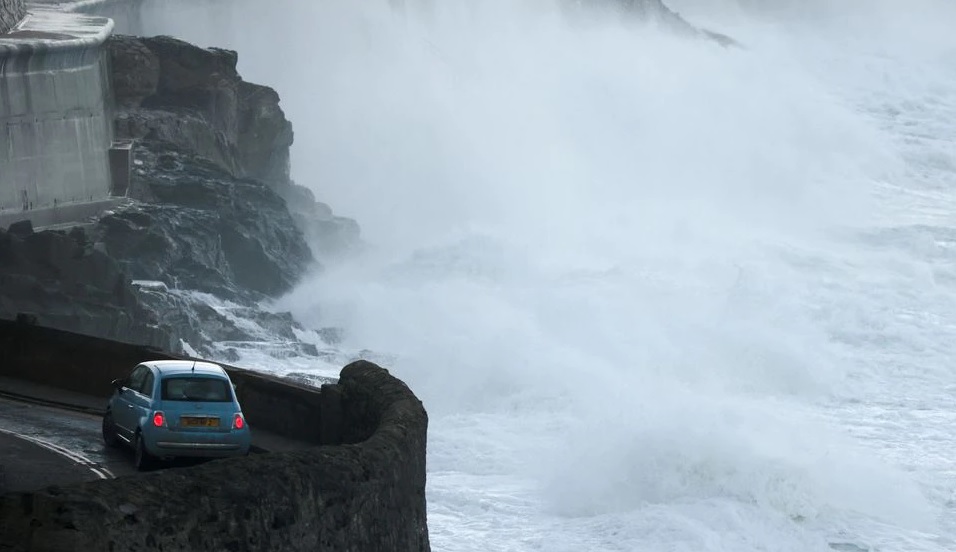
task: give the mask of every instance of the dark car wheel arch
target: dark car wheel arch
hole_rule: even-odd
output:
[[[113,421],[111,412],[107,411],[104,416],[102,422],[102,435],[104,443],[109,447],[117,447],[119,444],[119,438],[117,432],[115,423]]]
[[[146,471],[152,468],[155,463],[155,458],[152,457],[146,449],[142,439],[140,430],[137,430],[133,442],[134,458],[133,460],[135,468],[139,471]]]

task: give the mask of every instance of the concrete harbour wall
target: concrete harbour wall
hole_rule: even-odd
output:
[[[427,415],[422,405],[406,385],[373,363],[358,361],[343,368],[338,382],[316,389],[228,366],[251,428],[266,427],[284,435],[323,444],[301,450],[214,461],[195,466],[129,477],[0,496],[0,551],[180,550],[395,551],[429,552],[425,497],[425,470]],[[173,357],[156,350],[10,321],[0,321],[0,377],[22,378],[71,391],[106,396],[111,379],[126,375],[138,361]]]
[[[73,14],[31,5],[28,15],[16,29],[0,37],[0,215],[6,223],[30,217],[30,212],[43,212],[109,198],[111,183],[108,152],[112,142],[108,61],[102,45],[113,29],[110,19]]]

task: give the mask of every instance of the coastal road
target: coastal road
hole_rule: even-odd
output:
[[[129,451],[105,447],[101,437],[100,416],[89,413],[0,398],[0,493],[35,490],[50,485],[83,482],[136,473],[132,465]]]
[[[51,485],[61,485],[137,474],[132,462],[132,451],[125,447],[109,448],[104,445],[101,433],[102,410],[107,401],[46,386],[0,376],[0,493],[36,490]],[[252,453],[262,453],[299,450],[310,447],[310,443],[294,440],[258,428],[253,431]],[[187,467],[207,462],[206,458],[177,458],[160,465],[157,469]]]

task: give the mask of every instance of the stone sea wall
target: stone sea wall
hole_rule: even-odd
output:
[[[229,367],[252,428],[263,427],[321,444],[301,450],[212,461],[200,465],[102,481],[0,496],[0,551],[176,550],[393,551],[430,551],[426,519],[425,480],[427,413],[408,387],[383,368],[362,360],[343,367],[338,382],[316,389]],[[109,379],[145,359],[170,357],[158,351],[21,323],[0,321],[0,377],[24,377],[73,391],[106,394]]]

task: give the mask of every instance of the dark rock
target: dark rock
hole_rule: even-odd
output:
[[[24,313],[20,312],[22,313],[17,313],[15,320],[17,324],[24,325],[38,325],[38,318],[36,314],[28,313]]]
[[[68,231],[67,235],[76,243],[78,247],[76,255],[81,256],[89,255],[93,249],[93,244],[89,239],[83,227],[79,226],[74,226]]]
[[[153,313],[138,301],[128,279],[116,262],[101,252],[86,248],[86,244],[78,241],[76,232],[68,233],[44,231],[23,236],[7,232],[0,237],[0,318],[12,319],[25,312],[33,313],[37,323],[56,328],[130,342],[137,342],[178,351],[177,343],[171,337],[172,332],[159,324]]]
[[[138,297],[165,323],[177,329],[177,334],[202,355],[214,357],[223,361],[236,362],[239,358],[238,348],[250,348],[282,358],[294,355],[319,356],[317,349],[311,344],[298,342],[293,330],[300,328],[289,313],[266,313],[254,305],[242,306],[234,304],[218,309],[211,306],[202,298],[190,292],[162,287],[138,285]],[[242,325],[236,322],[242,320]]]
[[[237,143],[239,158],[243,160],[247,175],[267,182],[281,184],[289,180],[289,148],[293,142],[293,134],[291,125],[286,119],[279,105],[279,97],[275,90],[268,87],[241,81],[238,85],[238,136]]]
[[[270,88],[243,81],[236,71],[237,55],[234,51],[212,48],[206,49],[166,36],[147,38],[116,36],[108,41],[114,71],[113,78],[120,107],[143,107],[138,110],[121,110],[117,115],[116,133],[119,137],[156,139],[173,143],[179,148],[209,159],[233,176],[255,178],[274,186],[287,185],[289,173],[289,148],[293,140],[292,128],[279,105],[279,95]]]
[[[279,336],[291,340],[297,339],[293,330],[303,330],[302,326],[296,321],[289,312],[268,312],[260,310],[250,310],[250,311],[242,313],[244,318],[255,322],[272,335]]]
[[[227,135],[206,122],[201,114],[193,110],[169,107],[162,109],[149,109],[143,108],[117,113],[114,121],[115,131],[118,137],[141,139],[170,143],[183,150],[192,152],[211,161],[233,176],[241,175],[242,171],[238,165],[235,149],[228,139]]]
[[[282,376],[285,378],[295,382],[315,387],[320,387],[326,384],[334,384],[338,379],[307,372],[291,372]]]
[[[289,291],[312,263],[310,249],[289,214],[285,203],[272,189],[258,181],[233,178],[214,164],[192,154],[173,149],[171,145],[145,141],[137,147],[137,158],[152,168],[143,175],[134,175],[130,193],[154,199],[158,203],[133,205],[103,218],[95,228],[96,240],[104,243],[110,255],[119,261],[134,280],[161,280],[170,287],[204,291],[232,301],[257,300]]]
[[[206,159],[232,177],[257,179],[275,189],[287,202],[295,223],[303,232],[318,258],[334,258],[352,250],[360,243],[360,229],[354,220],[335,216],[327,205],[316,201],[311,191],[289,181],[289,148],[293,141],[292,127],[282,111],[278,94],[271,88],[243,81],[236,71],[237,55],[232,50],[204,49],[170,37],[143,38],[119,36],[109,40],[113,68],[123,68],[125,72],[113,74],[120,109],[115,116],[116,136],[171,144],[173,149]],[[160,169],[173,170],[177,159],[163,156],[159,160]],[[227,239],[223,246],[239,246],[234,251],[240,254],[249,241]],[[147,201],[168,201],[168,197],[154,197],[147,191],[139,190],[138,198]],[[144,176],[150,171],[140,168],[134,173]]]
[[[343,332],[341,328],[329,327],[316,330],[324,342],[329,345],[335,345],[340,344],[343,338]]]
[[[31,220],[24,220],[9,224],[8,231],[11,235],[23,237],[31,235],[35,232],[34,231]]]
[[[313,344],[307,343],[302,343],[298,345],[299,355],[315,357],[320,355],[317,347]]]
[[[358,223],[352,219],[333,215],[331,207],[316,200],[312,191],[305,187],[293,183],[278,190],[285,199],[293,218],[302,230],[315,255],[321,260],[332,260],[358,251],[361,245],[361,232]]]
[[[258,302],[289,290],[313,263],[310,250],[288,212],[284,201],[269,187],[259,181],[233,178],[216,164],[190,153],[177,150],[167,143],[144,141],[137,147],[137,156],[148,169],[134,176],[130,191],[135,197],[148,198],[153,203],[138,203],[113,211],[91,228],[92,237],[135,283],[136,301],[148,307],[165,326],[176,329],[175,336],[202,354],[236,361],[234,345],[216,347],[216,343],[238,343],[295,354],[317,355],[315,348],[298,341],[292,328],[299,328],[289,313],[270,313],[258,308]],[[209,305],[212,300],[223,302],[221,310]]]
[[[156,92],[159,82],[160,66],[158,57],[137,38],[121,35],[114,35],[106,44],[110,59],[114,98],[118,105],[124,107],[139,107],[145,98],[153,96]]]

